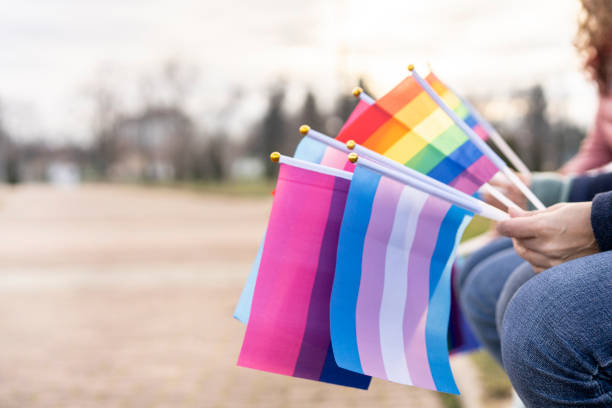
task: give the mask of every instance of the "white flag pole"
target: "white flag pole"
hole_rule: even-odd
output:
[[[390,178],[448,202],[473,213],[495,221],[502,221],[509,218],[508,214],[494,207],[471,196],[463,197],[455,193],[450,193],[434,187],[431,183],[427,183],[400,173],[383,166],[373,161],[358,157],[357,153],[351,153],[348,157],[350,161],[371,169],[380,174]]]
[[[451,90],[470,111],[488,134],[493,142],[516,169],[525,177],[531,177],[531,171],[497,131],[475,108],[470,102],[453,91]]]
[[[299,132],[304,135],[345,153],[356,152],[361,158],[361,160],[365,159],[378,165],[382,168],[387,168],[390,172],[398,173],[406,177],[417,180],[421,184],[425,184],[430,185],[432,189],[440,190],[447,198],[449,195],[456,196],[458,201],[465,203],[469,203],[475,201],[482,202],[473,197],[446,184],[399,163],[385,156],[357,144],[351,140],[344,144],[322,133],[312,129],[306,125],[302,125]],[[474,212],[473,208],[468,210]]]
[[[274,152],[270,154],[270,160],[276,163],[285,164],[311,171],[350,180],[352,179],[352,173],[334,168],[295,158],[283,155],[278,152]]]
[[[487,158],[493,162],[508,179],[513,184],[514,184],[537,209],[546,209],[544,205],[522,181],[492,149],[449,107],[445,103],[422,77],[414,70],[414,65],[407,67],[415,79],[423,89],[436,103],[471,140]]]
[[[482,191],[490,194],[508,208],[520,209],[520,207],[504,194],[500,191],[488,183],[484,183],[481,187]],[[375,103],[374,99],[366,93],[359,87],[353,88],[353,95],[363,101],[371,105]],[[405,167],[398,163],[381,155],[381,156],[385,158],[385,163],[389,164],[391,162],[405,168]],[[358,151],[357,154],[364,154]],[[442,183],[440,183],[445,186],[447,184]],[[438,180],[432,179],[436,181]]]

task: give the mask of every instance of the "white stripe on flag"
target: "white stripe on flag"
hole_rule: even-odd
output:
[[[410,187],[406,186],[402,192],[397,208],[393,227],[387,249],[384,276],[384,284],[380,312],[380,338],[383,361],[388,380],[404,384],[411,385],[412,383],[406,360],[404,343],[403,324],[403,311],[405,307],[407,290],[408,261],[418,222],[420,213],[428,195]]]

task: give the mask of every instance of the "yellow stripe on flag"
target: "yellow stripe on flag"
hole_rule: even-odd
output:
[[[422,92],[398,112],[394,116],[408,127],[412,129],[438,108],[435,102],[424,92]]]
[[[443,111],[441,109],[437,109],[413,129],[413,131],[422,137],[426,142],[432,142],[437,137],[448,129],[453,123],[452,119]]]
[[[426,146],[428,143],[419,136],[419,135],[412,131],[410,131],[405,136],[400,139],[383,154],[388,157],[403,164],[407,162]]]

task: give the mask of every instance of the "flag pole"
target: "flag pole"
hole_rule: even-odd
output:
[[[312,129],[307,125],[300,126],[300,133],[304,135],[345,153],[355,153],[362,157],[362,160],[366,159],[390,170],[401,174],[405,177],[408,177],[417,180],[421,183],[431,185],[433,188],[441,191],[448,195],[453,195],[464,201],[471,201],[475,198],[446,184],[424,174],[403,165],[389,158],[369,149],[357,144],[352,140],[347,141],[346,145],[322,133]]]
[[[366,93],[365,93],[361,87],[355,87],[352,92],[353,95],[363,101],[369,105],[373,105],[375,102],[374,98],[373,98]]]
[[[517,170],[521,174],[526,177],[531,177],[531,172],[525,164],[499,133],[475,108],[470,102],[449,88],[471,112],[487,133],[491,138],[494,143]]]
[[[283,155],[278,152],[274,152],[270,154],[270,160],[275,163],[291,165],[292,166],[301,168],[307,170],[338,177],[350,180],[352,179],[352,173],[334,168],[306,161]]]
[[[496,165],[499,170],[506,176],[511,183],[515,185],[536,208],[541,210],[546,208],[543,204],[523,182],[493,150],[459,117],[456,114],[451,108],[446,105],[433,89],[414,69],[414,65],[409,65],[408,69],[412,74],[413,77],[423,89],[436,103],[470,139],[483,154]]]
[[[502,221],[509,218],[508,214],[488,204],[470,196],[463,197],[457,194],[442,190],[435,187],[430,183],[423,182],[420,180],[406,176],[379,164],[371,160],[360,158],[357,153],[352,153],[348,155],[348,160],[368,168],[380,174],[441,199],[459,207],[463,209],[495,221]]]
[[[482,191],[489,194],[499,201],[508,208],[520,209],[520,207],[504,194],[500,191],[488,183],[484,183],[481,187]],[[371,105],[375,103],[374,99],[366,93],[365,93],[361,87],[357,87],[352,90],[353,95],[368,104]],[[396,164],[404,168],[407,168],[392,160],[380,155],[382,157],[386,159],[385,162],[386,164],[391,165],[391,163]],[[347,143],[347,147],[351,148]],[[445,186],[447,184],[440,183]]]

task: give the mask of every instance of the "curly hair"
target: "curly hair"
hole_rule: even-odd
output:
[[[608,0],[581,0],[582,9],[578,20],[579,24],[575,42],[576,47],[584,59],[586,70],[597,83],[599,87],[600,92],[604,93],[611,89],[612,79],[612,1]]]

